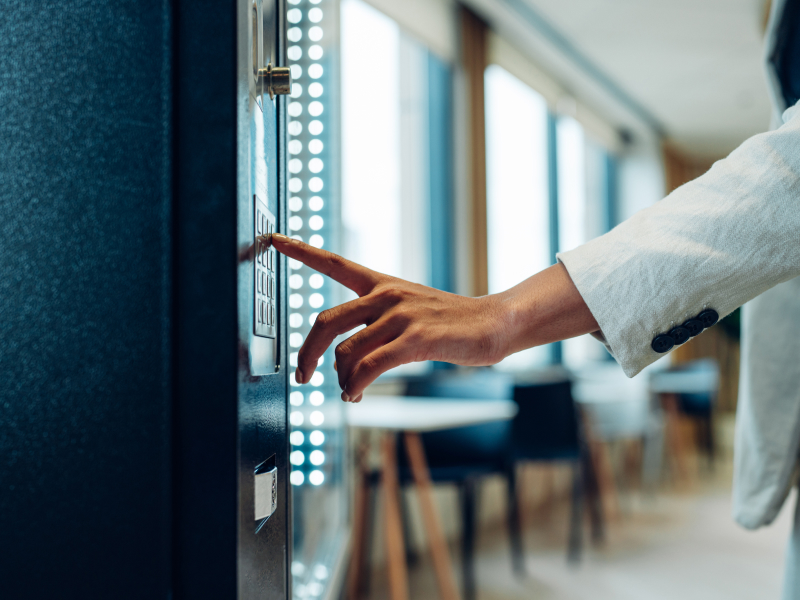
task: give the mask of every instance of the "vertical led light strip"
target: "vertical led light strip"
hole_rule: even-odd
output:
[[[289,230],[291,236],[319,248],[329,249],[333,231],[332,193],[331,134],[328,114],[331,110],[331,48],[325,39],[325,0],[289,0],[287,54],[292,72],[293,84],[288,109]],[[337,465],[331,463],[330,444],[338,445],[338,432],[331,436],[330,423],[326,423],[331,411],[325,404],[330,404],[335,397],[331,388],[336,382],[329,351],[323,358],[309,384],[299,387],[291,374],[292,388],[290,393],[291,453],[292,472],[289,479],[294,486],[324,485]],[[297,353],[319,312],[332,304],[330,281],[296,261],[290,259],[289,292],[289,326],[290,366],[296,367]],[[340,420],[335,418],[336,427],[340,427]]]

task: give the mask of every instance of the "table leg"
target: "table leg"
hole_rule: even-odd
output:
[[[459,596],[454,577],[448,549],[433,501],[431,480],[421,440],[419,434],[415,432],[405,432],[404,437],[406,450],[413,475],[430,546],[431,554],[441,597],[445,600],[458,600]]]
[[[367,521],[369,514],[367,507],[369,488],[366,456],[368,449],[362,435],[357,446],[355,465],[355,487],[353,507],[353,517],[352,548],[349,567],[347,592],[346,597],[350,600],[357,600],[362,594],[362,586],[366,555],[365,549],[367,545],[366,535],[371,532]]]
[[[391,600],[408,600],[408,583],[399,499],[400,494],[397,468],[395,435],[387,433],[383,435],[381,442],[382,466],[382,486],[384,494],[386,546],[390,593]]]

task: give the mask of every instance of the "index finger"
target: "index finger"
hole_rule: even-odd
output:
[[[279,251],[289,257],[299,261],[319,272],[328,276],[362,296],[370,292],[377,285],[380,274],[328,251],[316,248],[300,241],[275,232],[271,237],[273,246]]]

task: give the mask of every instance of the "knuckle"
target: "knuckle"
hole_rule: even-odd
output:
[[[327,261],[330,268],[336,270],[340,269],[346,266],[347,262],[344,258],[336,254],[330,253],[327,257]]]
[[[331,309],[327,309],[318,315],[315,321],[315,325],[321,329],[326,329],[330,327],[335,319],[335,315]]]
[[[347,359],[352,353],[352,343],[349,342],[349,340],[345,340],[345,341],[339,344],[335,349],[335,353],[337,364],[341,365],[341,363]]]

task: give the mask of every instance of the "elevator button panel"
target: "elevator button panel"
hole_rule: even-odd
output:
[[[256,336],[275,338],[277,329],[277,299],[276,270],[277,260],[275,254],[275,250],[271,245],[271,236],[275,231],[276,220],[273,214],[267,210],[265,203],[256,195],[254,199],[255,212],[254,219],[255,258],[254,263],[254,331]]]

